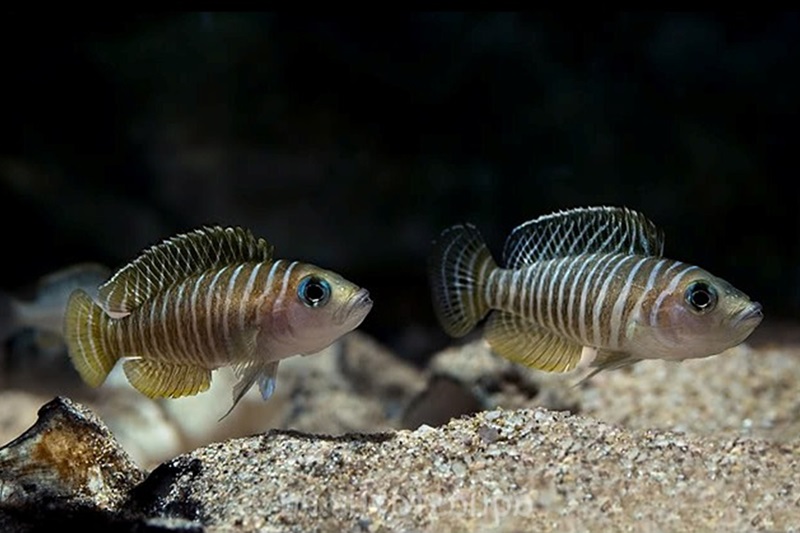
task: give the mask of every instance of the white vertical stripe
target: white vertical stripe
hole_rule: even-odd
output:
[[[262,267],[266,264],[260,261],[252,270],[246,285],[240,302],[239,315],[239,329],[240,333],[246,332],[250,326],[247,322],[248,314],[248,310],[250,303],[250,298],[254,288],[255,281]],[[282,260],[276,260],[271,266],[264,289],[265,291],[269,291],[271,286],[272,280],[275,272]]]
[[[244,268],[246,264],[241,264],[236,267],[231,276],[225,292],[223,304],[223,337],[225,345],[230,345],[232,337],[231,335],[230,326],[231,304],[235,302],[234,288],[237,280],[241,272]]]
[[[170,299],[170,292],[173,287],[169,287],[160,297],[162,301],[160,312],[160,322],[166,353],[171,359],[174,358],[179,359],[180,351],[175,349],[174,343],[168,327],[168,315]]]
[[[614,349],[619,349],[619,338],[621,327],[622,316],[632,285],[637,274],[642,266],[649,259],[646,257],[641,257],[637,263],[632,267],[618,296],[613,306],[610,320],[609,341],[609,346]]]
[[[535,322],[544,327],[544,319],[545,305],[551,305],[545,301],[544,292],[544,287],[548,279],[549,272],[554,264],[554,260],[551,260],[546,262],[544,269],[540,273],[536,285],[536,311]]]
[[[506,307],[509,309],[514,309],[518,308],[518,304],[516,300],[519,287],[520,271],[518,268],[517,270],[509,271],[509,276],[506,277],[506,281],[509,285],[509,298]]]
[[[492,296],[492,288],[496,286],[499,275],[499,270],[496,269],[490,273],[486,282],[483,287],[484,295],[484,299],[490,307],[494,308],[498,307],[498,304]]]
[[[224,353],[224,348],[221,344],[218,333],[214,327],[218,319],[219,309],[214,307],[214,303],[219,297],[217,286],[220,278],[230,267],[227,266],[220,269],[214,276],[208,288],[205,300],[206,314],[205,328],[211,355],[214,361],[218,360],[220,355]]]
[[[181,310],[186,308],[187,306],[183,304],[185,294],[186,282],[184,281],[177,286],[177,293],[172,303],[173,318],[175,325],[175,332],[179,348],[180,355],[179,359],[190,363],[195,354],[195,350],[188,345],[187,336],[191,337],[186,330],[186,322],[181,319]]]
[[[653,326],[657,326],[657,316],[664,299],[674,292],[685,275],[693,270],[700,269],[697,266],[689,265],[674,276],[668,285],[659,295],[651,311],[649,324]],[[674,268],[670,267],[667,271],[668,272]],[[682,265],[686,264],[680,263]]]
[[[497,282],[495,286],[497,290],[495,291],[496,304],[498,307],[502,307],[505,300],[504,295],[507,288],[506,278],[507,279],[506,273],[509,271],[504,269],[499,272],[497,278]]]
[[[194,285],[189,300],[189,307],[191,311],[192,334],[193,338],[197,344],[197,351],[194,358],[199,362],[206,359],[210,355],[207,345],[206,347],[200,332],[198,314],[198,301],[199,291],[208,272],[204,272],[201,276],[194,281]]]
[[[127,334],[129,346],[127,353],[122,354],[129,357],[137,355],[136,332],[135,333],[136,315],[138,314],[135,309],[134,312],[121,319],[119,323],[125,330]]]
[[[660,271],[669,260],[661,259],[653,266],[645,286],[627,318],[624,325],[620,330],[617,339],[617,344],[619,347],[623,347],[623,337],[631,320],[638,320],[644,300],[648,297],[655,286]]]
[[[590,296],[593,292],[595,287],[602,278],[602,273],[605,269],[605,266],[617,257],[617,255],[600,255],[594,254],[586,258],[590,258],[593,265],[582,285],[581,296],[579,311],[579,325],[580,337],[583,343],[588,345],[593,343],[589,338],[588,326],[590,317],[587,307]]]
[[[146,304],[148,312],[147,329],[151,346],[149,351],[152,351],[151,355],[160,359],[162,359],[164,354],[163,353],[158,339],[157,328],[156,306],[154,301],[150,300]]]
[[[547,305],[548,327],[552,332],[556,333],[556,321],[554,317],[554,311],[557,311],[556,307],[557,303],[556,296],[554,293],[554,289],[556,282],[560,280],[563,274],[562,273],[563,268],[568,259],[569,258],[563,258],[556,260],[556,268],[554,273],[550,277],[548,291]]]
[[[521,311],[522,316],[525,317],[527,321],[534,322],[533,313],[533,306],[535,303],[535,296],[533,283],[535,274],[538,269],[536,266],[529,266],[524,269],[525,274],[522,282],[524,286],[524,294],[522,302],[523,307]]]
[[[582,257],[576,254],[569,262],[565,271],[559,281],[559,286],[557,291],[558,297],[557,305],[558,329],[565,338],[575,338],[574,332],[568,331],[568,326],[571,319],[570,314],[572,306],[569,301],[565,301],[565,287],[568,285],[574,288],[578,280],[573,274],[576,265],[581,261]]]
[[[573,318],[575,314],[576,296],[576,290],[581,286],[585,286],[586,279],[582,279],[587,268],[592,262],[587,259],[591,256],[581,255],[580,258],[579,269],[571,283],[570,291],[568,299],[568,307],[567,312],[569,329],[574,339],[583,343],[583,338],[580,333],[579,328],[582,321],[580,316],[576,317],[577,321]]]
[[[286,295],[287,289],[292,272],[299,262],[293,260],[289,265],[284,273],[283,277],[280,291],[275,301],[273,309],[281,309],[283,304],[284,299]]]
[[[608,295],[610,285],[620,268],[634,258],[634,256],[621,256],[608,274],[606,274],[604,280],[593,309],[593,332],[594,346],[598,347],[602,346],[602,332],[600,321],[600,316],[605,305],[606,298]],[[605,324],[601,326],[606,327],[609,325]]]

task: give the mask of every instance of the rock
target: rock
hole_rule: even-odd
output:
[[[477,340],[449,348],[435,355],[428,365],[427,372],[430,377],[428,385],[414,400],[404,418],[405,427],[412,428],[421,423],[436,425],[455,417],[475,412],[480,409],[533,407],[540,406],[555,410],[576,411],[581,401],[581,390],[571,387],[575,379],[571,374],[557,374],[534,371],[513,363],[492,353],[484,340]],[[440,394],[435,393],[434,388],[448,389]],[[462,390],[456,392],[455,385],[460,385]],[[437,413],[428,417],[427,411]]]
[[[446,375],[433,375],[430,379],[426,389],[416,396],[404,413],[401,427],[415,429],[423,425],[436,426],[442,425],[457,417],[482,411],[482,404],[475,395],[460,382],[456,379]]]
[[[625,530],[784,530],[796,527],[800,506],[796,477],[800,447],[798,348],[737,348],[711,358],[681,363],[643,362],[629,369],[601,373],[577,387],[582,371],[560,376],[526,369],[491,354],[482,340],[440,352],[424,373],[397,360],[366,336],[355,334],[316,356],[291,358],[282,365],[274,401],[262,402],[256,393],[242,404],[241,421],[215,433],[211,422],[230,399],[230,387],[223,381],[208,396],[198,395],[184,412],[171,409],[177,402],[151,402],[118,385],[92,401],[118,426],[113,432],[125,446],[145,455],[172,455],[145,477],[97,418],[75,403],[59,397],[42,408],[36,425],[0,451],[0,529],[14,532],[61,527],[67,520],[79,527],[144,531],[385,530],[520,531],[535,525],[540,531]],[[232,438],[223,434],[259,426],[284,429],[256,430],[257,436]],[[22,407],[36,398],[4,393]]]
[[[151,469],[157,464],[195,447],[207,443],[201,442],[195,446],[189,442],[179,426],[165,411],[160,403],[145,397],[131,388],[114,390],[113,394],[105,394],[90,405],[107,425],[115,438],[135,463],[144,469]]]
[[[673,531],[724,530],[782,530],[796,526],[800,503],[795,485],[800,443],[778,444],[755,439],[698,437],[658,430],[634,431],[579,416],[539,409],[494,410],[453,421],[439,428],[423,427],[391,433],[326,436],[274,430],[265,435],[216,443],[170,461],[155,470],[137,489],[128,509],[154,519],[180,519],[216,530],[257,531],[261,530],[414,531],[528,531],[533,523],[538,531],[620,530],[665,529]]]
[[[143,479],[144,474],[131,460],[115,441],[111,433],[90,410],[65,398],[58,397],[40,408],[38,421],[19,437],[0,449],[0,510],[32,513],[53,509],[113,511],[127,498],[129,490]]]
[[[483,339],[450,349],[436,355],[430,363],[430,372],[435,376],[446,376],[461,384],[463,390],[460,394],[470,394],[479,401],[482,409],[544,407],[555,410],[567,410],[633,429],[663,429],[701,434],[758,436],[772,440],[786,440],[800,436],[800,397],[796,393],[800,377],[800,347],[751,349],[748,345],[742,345],[715,356],[678,363],[666,361],[644,361],[626,369],[601,372],[588,381],[575,386],[587,372],[580,370],[565,374],[551,374],[522,367],[492,354]],[[453,415],[467,414],[475,408],[470,407],[462,412],[454,411]]]
[[[360,332],[352,332],[325,353],[318,356],[289,358],[280,365],[286,389],[291,396],[291,408],[285,411],[283,420],[273,427],[336,435],[351,432],[378,432],[399,427],[401,417],[411,399],[425,387],[422,372],[396,357],[374,340]]]

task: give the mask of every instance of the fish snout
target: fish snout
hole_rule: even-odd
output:
[[[335,316],[336,322],[343,324],[348,322],[357,316],[359,324],[371,309],[373,303],[368,290],[361,288],[353,295],[348,303]]]
[[[372,307],[373,303],[369,292],[367,289],[361,288],[356,294],[353,299],[348,315],[357,310],[366,308],[368,309]]]
[[[758,302],[752,302],[749,306],[739,313],[737,317],[737,323],[744,324],[752,323],[754,327],[760,323],[763,318],[763,310],[762,305]]]

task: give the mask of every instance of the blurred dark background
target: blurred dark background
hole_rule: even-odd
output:
[[[706,267],[763,303],[769,320],[791,320],[800,313],[798,162],[798,105],[800,101],[800,15],[794,13],[696,14],[393,14],[352,17],[200,13],[90,17],[5,15],[1,23],[3,141],[0,162],[0,193],[4,247],[0,288],[13,290],[71,263],[95,259],[116,268],[151,243],[205,223],[240,224],[273,242],[280,257],[307,260],[337,271],[372,290],[376,305],[362,327],[405,357],[419,361],[448,342],[432,318],[424,266],[429,243],[446,225],[466,220],[477,224],[498,255],[508,232],[519,223],[556,209],[597,204],[626,205],[643,211],[667,232],[666,255]]]

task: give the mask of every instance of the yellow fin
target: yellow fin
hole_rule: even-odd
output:
[[[83,380],[92,387],[96,387],[102,384],[117,361],[118,357],[109,351],[105,338],[105,333],[109,319],[100,306],[96,305],[85,291],[78,289],[71,294],[66,307],[64,322],[64,335],[71,361]]]
[[[123,367],[126,375],[132,386],[150,398],[164,397],[175,398],[194,395],[205,391],[210,387],[211,379],[211,370],[197,366],[142,359],[132,359],[124,362]]]
[[[566,372],[575,369],[581,359],[582,345],[564,339],[512,313],[497,311],[490,315],[485,331],[485,337],[494,352],[510,360],[532,368],[550,372]]]
[[[204,227],[191,232],[173,237],[149,248],[132,262],[119,270],[105,283],[99,287],[98,300],[106,310],[113,313],[128,313],[159,292],[191,276],[213,269],[239,263],[269,261],[272,257],[273,247],[264,240],[254,237],[250,231],[242,228]]]

